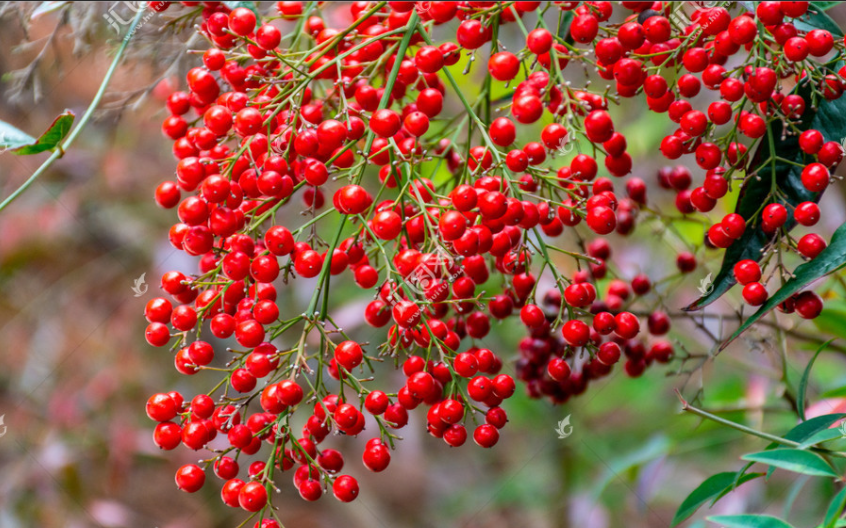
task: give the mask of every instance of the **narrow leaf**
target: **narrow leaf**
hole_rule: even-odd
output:
[[[0,151],[12,150],[35,142],[36,139],[6,122],[0,121]]]
[[[691,516],[699,508],[712,498],[721,496],[734,488],[737,475],[735,472],[724,472],[713,475],[704,481],[692,492],[687,497],[682,503],[678,509],[672,521],[671,526],[675,526]],[[748,481],[762,476],[762,473],[752,473],[741,476],[737,483],[738,486]]]
[[[784,521],[775,517],[767,515],[757,515],[746,514],[742,515],[724,515],[707,517],[707,520],[721,525],[728,528],[793,528],[791,525]]]
[[[834,413],[832,414],[822,415],[810,419],[797,425],[781,438],[788,440],[801,443],[820,431],[830,428],[836,422],[846,417],[846,414],[840,413]],[[766,449],[773,449],[779,445],[775,443],[771,443]]]
[[[812,8],[820,10],[825,11],[841,3],[842,2],[836,1],[812,1],[810,4]]]
[[[53,122],[43,134],[36,139],[29,136],[8,124],[0,122],[0,149],[8,150],[17,155],[31,155],[54,149],[68,134],[73,123],[75,115],[69,109],[55,118]]]
[[[796,449],[806,449],[813,446],[830,441],[844,438],[843,433],[840,428],[829,428],[818,432],[799,444]]]
[[[825,461],[818,455],[812,452],[788,448],[779,448],[745,455],[741,458],[744,460],[758,462],[797,473],[815,476],[836,477],[838,476]]]
[[[776,119],[768,132],[773,138],[774,148],[772,153],[767,139],[762,140],[748,165],[759,172],[760,178],[748,178],[740,191],[735,211],[748,221],[759,214],[762,204],[773,200],[770,196],[774,183],[778,190],[778,202],[784,204],[788,211],[788,219],[783,228],[790,230],[796,225],[791,211],[800,203],[806,201],[818,201],[821,194],[808,191],[801,182],[801,173],[805,163],[805,156],[798,144],[798,134],[787,135],[782,139],[783,125]],[[756,218],[747,228],[742,236],[726,249],[721,268],[713,282],[713,289],[686,307],[686,311],[699,310],[717,300],[736,283],[732,269],[739,260],[749,259],[759,261],[762,257],[762,250],[770,244],[772,238],[765,234],[760,226],[760,218]],[[846,97],[833,101],[820,101],[816,112],[810,108],[812,87],[806,82],[792,90],[794,94],[802,95],[809,107],[798,127],[801,132],[811,128],[819,130],[827,140],[843,138],[843,123],[846,118]],[[772,178],[773,170],[771,163],[765,163],[776,153],[781,158],[791,162],[779,161],[775,162],[775,183]]]
[[[829,335],[841,338],[846,339],[846,301],[836,299],[826,300],[821,314],[812,320],[815,327],[824,335]]]
[[[830,504],[823,522],[824,528],[833,528],[840,516],[841,516],[846,505],[846,488],[844,488],[836,495]]]
[[[835,21],[830,18],[824,11],[832,6],[826,6],[820,4],[836,4],[840,2],[811,2],[811,7],[805,17],[794,19],[793,23],[796,29],[803,31],[810,31],[816,29],[823,29],[829,31],[835,38],[844,36],[842,30]]]
[[[797,267],[793,273],[793,277],[789,280],[762,305],[760,309],[749,317],[741,326],[721,347],[723,349],[758,320],[781,303],[813,282],[843,267],[846,262],[846,222],[834,232],[829,245],[815,258]]]
[[[797,404],[800,420],[805,421],[805,407],[807,386],[809,379],[811,370],[818,356],[834,339],[831,339],[819,347],[806,367],[800,382]]]

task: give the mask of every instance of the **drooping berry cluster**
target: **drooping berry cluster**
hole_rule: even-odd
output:
[[[388,467],[397,430],[408,425],[408,411],[425,405],[428,432],[454,447],[465,443],[472,423],[475,444],[493,447],[507,419],[501,403],[516,391],[514,380],[501,372],[505,351],[480,347],[494,320],[518,316],[530,332],[520,345],[515,370],[533,396],[563,402],[609,372],[624,355],[626,373],[638,377],[649,364],[670,362],[676,351],[664,337],[671,325],[651,280],[643,274],[626,280],[607,267],[612,251],[605,234],[629,235],[647,207],[647,183],[629,176],[623,198],[600,170],[621,179],[633,170],[625,136],[614,127],[608,103],[644,96],[651,112],[666,113],[680,127],[661,141],[661,153],[670,160],[690,155],[707,174],[703,184],[689,192],[693,174],[683,165],[659,173],[660,186],[677,190],[676,206],[682,214],[711,211],[735,181],[757,177],[749,156],[777,120],[789,134],[799,130],[805,108],[842,95],[842,78],[811,59],[844,47],[822,29],[803,33],[787,20],[805,15],[808,2],[759,2],[756,13],[730,14],[725,7],[698,8],[686,25],[669,16],[686,7],[665,2],[483,2],[355,2],[332,7],[348,10],[351,23],[343,29],[327,27],[316,3],[277,2],[275,14],[262,17],[244,7],[229,10],[222,2],[193,8],[202,19],[201,32],[213,44],[186,76],[188,91],[171,94],[162,132],[173,141],[177,180],[159,185],[155,199],[164,208],[177,208],[179,222],[169,230],[172,245],[199,259],[198,274],[167,272],[160,283],[169,297],[147,303],[147,341],[157,347],[171,345],[179,373],[224,376],[217,386],[187,402],[176,392],[155,394],[146,409],[157,423],[154,439],[162,449],[209,449],[211,458],[179,469],[176,484],[189,493],[202,488],[209,467],[223,480],[222,502],[262,514],[257,528],[277,526],[268,501],[280,474],[293,470],[293,482],[304,500],[318,500],[328,486],[345,503],[358,496],[357,480],[344,474],[345,456],[324,444],[331,433],[370,436],[361,460],[375,473]],[[374,294],[363,315],[372,327],[388,327],[384,342],[367,349],[334,324],[330,283],[347,280]],[[707,232],[710,245],[727,248],[749,228],[773,233],[772,247],[789,244],[786,207],[775,189],[754,218],[731,213]],[[816,160],[804,169],[801,180],[810,192],[822,192],[842,154],[816,130],[804,130],[799,139],[803,151]],[[468,71],[484,45],[490,48],[482,94],[469,100],[450,70],[469,51]],[[743,261],[734,269],[748,303],[760,304],[767,293],[756,261]],[[316,278],[310,304],[294,308],[277,303],[277,285]],[[571,63],[589,66],[616,88],[571,87]],[[401,366],[407,380],[401,388],[383,385],[374,364],[384,358]],[[526,47],[514,53],[503,49],[497,35],[507,24],[520,27]],[[545,27],[544,12],[571,11],[572,21],[564,38]],[[797,74],[812,88],[813,101],[781,93],[785,79]],[[516,83],[500,117],[488,94],[495,82]],[[206,323],[215,339],[235,338],[225,362],[215,362],[215,348],[202,336]],[[457,19],[455,42],[431,43],[431,28]],[[795,205],[794,219],[812,226],[820,216],[814,200]],[[793,303],[804,318],[818,314],[818,296],[806,291]],[[799,253],[813,259],[826,243],[807,234],[798,244]],[[589,239],[582,248],[564,249],[553,244],[567,230]],[[721,97],[702,112],[691,104],[703,86]],[[309,219],[297,226],[280,224],[276,215],[304,208]],[[238,458],[258,454],[265,443],[270,451],[240,478]],[[697,256],[684,251],[675,258],[680,275],[696,269]],[[538,139],[518,147],[517,137],[544,119]],[[571,258],[577,271],[563,272],[553,254]],[[298,435],[290,423],[296,413],[308,420]],[[524,24],[525,13],[541,13],[531,32]],[[554,285],[539,293],[541,276],[548,276]],[[723,66],[743,49],[739,66]],[[640,316],[647,316],[648,339],[642,335]],[[615,10],[624,21],[610,23]]]

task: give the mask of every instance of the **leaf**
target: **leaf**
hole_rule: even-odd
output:
[[[841,268],[846,264],[846,222],[833,233],[830,243],[816,258],[797,267],[793,273],[793,277],[784,284],[779,290],[775,292],[759,310],[750,316],[726,342],[722,344],[720,350],[724,349],[729,344],[758,320],[770,311],[812,282]]]
[[[846,397],[846,386],[845,386],[823,392],[820,396],[821,399],[834,398],[842,398]]]
[[[831,502],[827,511],[823,524],[824,528],[833,528],[837,520],[841,516],[846,505],[846,487],[837,494]]]
[[[791,525],[784,521],[775,517],[767,515],[757,515],[746,514],[742,515],[724,515],[707,517],[707,520],[719,524],[728,528],[793,528]]]
[[[842,439],[844,435],[840,428],[828,428],[816,433],[801,443],[797,448],[801,450],[822,443],[838,439]]]
[[[842,2],[836,1],[829,1],[825,2],[819,1],[821,2],[812,1],[810,4],[812,8],[821,10],[825,11],[841,3]]]
[[[846,339],[846,301],[836,299],[826,300],[821,314],[812,320],[817,329],[822,333],[827,335],[831,335]]]
[[[556,34],[558,38],[565,41],[569,43],[573,43],[572,37],[569,30],[572,20],[574,16],[571,10],[570,11],[562,12],[559,16],[559,22]]]
[[[792,213],[794,207],[804,201],[818,201],[821,193],[811,193],[801,184],[801,173],[805,164],[804,153],[799,149],[797,133],[781,139],[783,130],[781,121],[775,120],[772,125],[771,133],[778,156],[798,164],[779,162],[775,163],[776,183],[779,190],[787,199],[778,199],[788,209],[788,220],[783,228],[789,231],[795,224]],[[748,227],[742,236],[726,249],[720,271],[714,280],[712,291],[696,300],[683,310],[689,311],[698,310],[716,301],[736,283],[732,269],[739,260],[750,259],[758,261],[762,258],[761,250],[770,243],[770,237],[764,234],[758,222]],[[802,131],[812,128],[819,130],[826,139],[838,139],[844,136],[844,122],[846,118],[846,97],[831,102],[821,101],[816,112],[811,107],[811,83],[805,82],[792,91],[802,97],[810,104],[797,128]],[[769,164],[763,168],[759,165],[770,158],[769,141],[765,139],[760,143],[749,166],[758,168],[762,179],[748,178],[740,191],[735,211],[747,220],[758,214],[759,210],[770,194],[772,184]]]
[[[781,438],[788,440],[801,443],[820,431],[827,429],[836,422],[846,417],[846,414],[840,413],[834,413],[832,414],[822,415],[810,419],[797,425]],[[773,449],[779,445],[775,443],[771,443],[766,449]]]
[[[36,18],[40,16],[57,10],[70,2],[66,1],[44,1],[39,4],[33,11],[30,16],[30,20],[34,20]]]
[[[812,452],[789,448],[780,448],[778,449],[768,450],[756,453],[747,454],[740,458],[744,460],[758,462],[784,469],[792,472],[814,476],[838,477],[838,476],[825,461],[818,455]]]
[[[725,492],[730,491],[735,487],[735,482],[737,475],[735,472],[724,472],[713,475],[704,481],[694,490],[689,494],[679,507],[672,521],[671,526],[675,526],[691,516],[695,511],[712,498],[722,496]],[[762,476],[761,472],[743,475],[737,482],[737,486],[746,482]]]
[[[811,370],[818,356],[834,339],[830,339],[819,347],[805,369],[800,382],[797,401],[797,407],[801,421],[805,421],[805,406],[807,386],[809,379]]]
[[[17,155],[31,155],[54,149],[67,135],[73,123],[75,115],[69,109],[56,117],[48,129],[37,139],[33,138],[7,123],[0,122],[0,150],[8,150]]]
[[[824,29],[829,31],[835,38],[844,36],[843,32],[836,22],[823,11],[841,2],[811,2],[811,8],[804,17],[795,19],[792,21],[797,30],[804,31],[810,31],[816,29]],[[827,6],[823,4],[832,4]]]
[[[36,139],[13,126],[3,121],[0,121],[0,151],[10,150],[34,143]]]

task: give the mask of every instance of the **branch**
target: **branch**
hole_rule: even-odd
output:
[[[135,31],[136,27],[140,21],[146,9],[146,4],[136,14],[128,30],[128,35],[122,42],[94,98],[83,116],[64,142],[57,147],[51,155],[25,182],[0,204],[0,212],[4,209],[22,194],[57,160],[63,156],[65,151],[69,148],[91,118],[104,95],[107,87]]]

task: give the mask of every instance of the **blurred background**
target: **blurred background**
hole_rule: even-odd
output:
[[[220,481],[212,476],[199,494],[177,492],[172,477],[178,467],[198,457],[183,447],[161,454],[152,441],[153,425],[143,411],[149,394],[176,389],[189,397],[214,385],[212,372],[187,378],[176,373],[170,352],[145,344],[143,306],[158,293],[159,277],[168,270],[195,271],[197,262],[169,246],[166,233],[176,214],[156,208],[152,192],[161,181],[174,178],[175,161],[160,128],[166,95],[184,87],[184,71],[201,61],[184,49],[203,49],[201,43],[186,44],[191,30],[164,39],[160,29],[179,14],[175,8],[146,22],[130,44],[130,54],[113,79],[101,111],[66,154],[0,217],[0,527],[182,527],[237,527],[246,515],[224,506],[218,498]],[[782,364],[793,389],[822,334],[815,323],[785,316],[779,323],[790,333],[784,350],[771,327],[762,326],[698,369],[696,363],[654,367],[635,380],[627,377],[619,364],[613,373],[561,407],[530,399],[521,391],[504,405],[511,419],[495,449],[483,450],[470,443],[457,450],[426,434],[422,414],[415,411],[386,472],[369,474],[358,457],[368,436],[327,439],[325,445],[348,453],[345,471],[359,479],[363,492],[353,504],[343,505],[330,496],[314,504],[304,502],[283,476],[275,502],[287,527],[430,527],[666,527],[683,498],[710,474],[741,468],[740,454],[765,448],[765,442],[681,413],[676,388],[692,399],[702,387],[700,406],[748,426],[781,435],[797,422],[784,396]],[[65,108],[81,116],[96,93],[121,38],[102,16],[107,13],[128,20],[133,12],[127,5],[80,2],[32,17],[34,4],[6,3],[0,10],[0,119],[36,136]],[[803,526],[818,523],[834,490],[824,482],[778,471],[770,482],[752,481],[684,525],[705,526],[704,514],[768,512]],[[645,218],[630,238],[610,234],[617,274],[626,279],[642,271],[656,279],[674,275],[676,252],[699,245],[708,222],[699,214],[666,224]],[[635,160],[634,175],[647,181],[653,207],[674,216],[674,193],[657,187],[656,171],[665,163],[656,147],[671,129],[665,116],[646,113],[644,104],[625,104],[612,110]],[[338,323],[363,342],[382,343],[384,331],[363,326],[359,315],[366,300],[348,275],[333,284],[332,300]],[[842,347],[821,355],[809,389],[818,414],[842,408],[836,389],[846,384]],[[725,337],[734,323],[710,319],[675,320],[670,336],[679,349],[696,355],[713,352],[714,342],[698,325]],[[697,297],[698,281],[719,269],[721,252],[699,250],[700,268],[685,278],[670,279],[661,303],[672,314]],[[5,199],[33,173],[48,155],[18,156],[0,153],[0,193]],[[846,336],[842,286],[831,280],[820,288],[830,301],[819,325],[832,334]],[[514,319],[496,325],[482,344],[512,360],[524,328]],[[846,218],[843,185],[835,185],[823,197],[824,220],[817,231],[828,237]],[[299,279],[280,289],[280,304],[300,313],[313,292],[313,281]],[[462,78],[466,57],[453,70],[468,93],[477,94],[484,73],[480,63]],[[349,24],[349,6],[336,2],[323,12],[337,28]],[[707,312],[731,314],[740,303],[734,290]],[[520,30],[511,24],[500,34],[509,49],[519,49]],[[303,203],[294,201],[281,214],[295,223]],[[570,416],[572,435],[558,439],[557,423]],[[143,273],[149,290],[137,297],[132,288]],[[846,19],[846,6],[828,11],[841,25]],[[539,132],[521,126],[520,145]],[[559,268],[571,272],[574,263],[561,258]],[[440,35],[454,34],[454,25],[447,25]],[[497,82],[495,97],[508,92]],[[582,83],[582,71],[567,72]],[[703,172],[690,166],[697,182]]]

